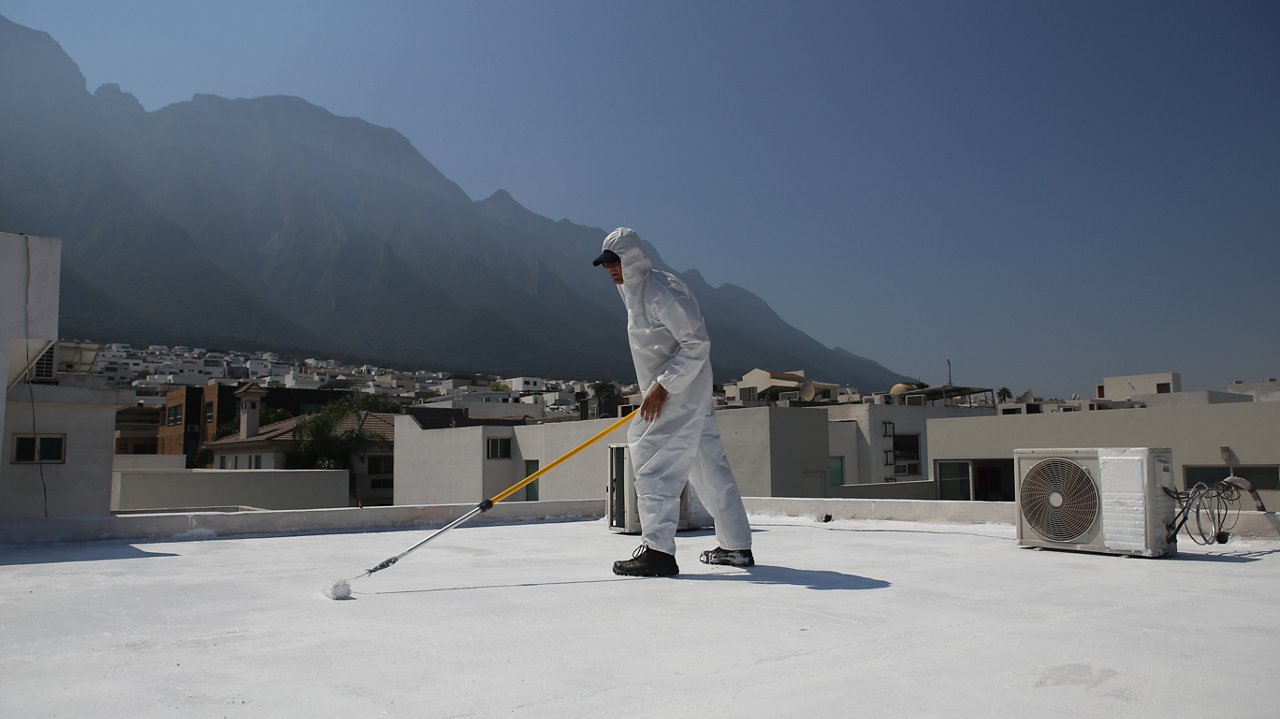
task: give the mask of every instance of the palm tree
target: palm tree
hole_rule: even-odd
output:
[[[1010,389],[1006,387],[1002,387],[997,390],[996,397],[998,402],[1006,402],[1012,399],[1012,393]]]
[[[366,431],[363,426],[366,413],[358,409],[355,404],[345,399],[327,404],[319,410],[300,419],[294,429],[294,435],[298,442],[298,451],[302,466],[318,469],[347,469],[349,476],[349,492],[357,506],[363,506],[350,460],[354,455],[365,454],[371,447],[386,444],[387,440],[380,434]]]

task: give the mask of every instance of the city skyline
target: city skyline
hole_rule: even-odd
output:
[[[0,1],[0,15],[50,34],[77,61],[90,89],[115,82],[152,110],[203,92],[235,97],[287,94],[397,130],[475,200],[503,188],[536,213],[599,227],[634,226],[678,270],[696,268],[713,284],[741,284],[768,301],[782,317],[826,345],[840,346],[935,385],[953,381],[1063,397],[1088,393],[1103,376],[1179,371],[1187,389],[1211,389],[1277,375],[1280,338],[1270,327],[1280,190],[1280,94],[1274,81],[1280,13],[1267,3],[946,3],[652,4],[641,7],[593,3],[219,3],[81,3]]]

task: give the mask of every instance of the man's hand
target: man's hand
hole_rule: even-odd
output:
[[[655,383],[651,389],[645,396],[643,400],[639,411],[641,416],[645,421],[652,422],[658,418],[669,396],[668,391],[659,384]]]

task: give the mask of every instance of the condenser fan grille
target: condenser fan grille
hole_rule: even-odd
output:
[[[1034,465],[1022,480],[1020,494],[1020,507],[1024,518],[1035,531],[1048,540],[1067,543],[1081,536],[1093,525],[1099,506],[1099,496],[1094,482],[1086,470],[1072,461],[1061,458],[1047,458]]]

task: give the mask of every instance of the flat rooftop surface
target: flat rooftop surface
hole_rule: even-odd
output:
[[[758,566],[750,570],[700,565],[696,553],[716,544],[710,532],[679,535],[681,576],[669,579],[617,578],[610,562],[630,556],[638,538],[610,533],[603,521],[466,525],[439,537],[383,572],[352,582],[353,600],[335,601],[320,594],[329,580],[358,574],[426,537],[430,530],[140,543],[104,542],[0,547],[0,717],[71,717],[870,716],[881,717],[1272,717],[1279,716],[1280,542],[1238,539],[1209,549],[1182,539],[1176,558],[1138,559],[1018,548],[1012,526],[806,520],[752,516]]]

